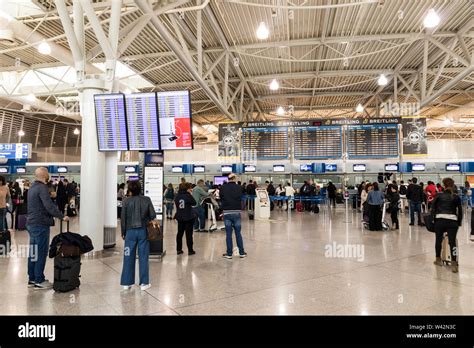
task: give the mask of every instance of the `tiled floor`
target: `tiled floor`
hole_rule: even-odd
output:
[[[369,232],[361,227],[359,213],[352,212],[352,223],[345,223],[344,209],[340,206],[333,212],[324,207],[320,214],[273,212],[270,221],[250,221],[243,215],[243,233],[248,259],[225,260],[221,256],[225,248],[225,233],[221,231],[212,233],[195,233],[196,255],[189,257],[185,254],[177,257],[175,249],[175,223],[168,220],[165,230],[165,248],[167,253],[162,261],[150,261],[151,288],[143,293],[137,288],[127,292],[121,291],[119,283],[122,261],[122,242],[119,238],[117,248],[107,251],[101,258],[83,258],[82,271],[82,284],[79,290],[64,294],[26,289],[26,259],[20,257],[0,258],[0,314],[56,314],[75,315],[80,314],[179,315],[216,314],[233,315],[254,314],[258,315],[279,314],[314,315],[369,314],[474,314],[474,243],[469,241],[469,222],[460,227],[458,236],[460,251],[460,272],[454,275],[448,267],[435,267],[432,263],[434,256],[434,235],[423,228],[408,226],[406,216],[401,217],[401,231]],[[13,232],[13,241],[17,244],[27,244],[27,232]],[[345,245],[355,246],[363,254],[342,254]],[[46,270],[47,278],[52,279],[53,263],[48,259]],[[335,244],[333,258],[327,252]],[[71,229],[77,231],[78,225],[76,220]]]

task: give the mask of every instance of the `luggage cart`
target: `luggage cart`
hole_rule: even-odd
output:
[[[384,202],[382,209],[382,219],[381,217],[382,223],[382,231],[386,231],[389,230],[389,226],[391,226],[385,221],[385,217],[386,211],[388,208],[390,204],[390,202]],[[364,228],[368,230],[369,230],[369,222],[365,221],[363,221]]]

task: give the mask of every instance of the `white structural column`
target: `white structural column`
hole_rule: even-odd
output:
[[[94,79],[86,79],[81,83],[80,90],[80,107],[82,115],[82,129],[81,134],[82,138],[81,155],[81,190],[80,195],[81,199],[80,226],[80,233],[89,236],[93,243],[95,252],[103,250],[104,242],[104,200],[105,172],[105,154],[98,151],[98,143],[93,96],[104,92],[103,87],[104,84],[102,80]]]

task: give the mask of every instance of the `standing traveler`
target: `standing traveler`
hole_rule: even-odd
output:
[[[249,180],[249,184],[246,187],[246,191],[248,208],[251,212],[251,214],[253,214],[255,201],[254,202],[254,197],[249,198],[248,196],[256,196],[256,183],[255,183],[251,180]]]
[[[44,167],[40,167],[35,170],[35,181],[28,191],[27,206],[28,215],[27,220],[27,229],[30,237],[29,244],[28,269],[28,287],[33,287],[36,289],[49,289],[53,286],[49,281],[45,279],[44,272],[49,247],[50,227],[54,225],[53,217],[67,221],[68,220],[53,202],[47,184],[49,177],[48,170]]]
[[[169,183],[168,186],[165,191],[164,195],[166,207],[166,215],[167,219],[173,219],[173,214],[174,202],[175,194],[174,189],[172,183]]]
[[[362,202],[362,212],[363,214],[362,221],[368,223],[369,221],[369,207],[368,200],[367,202],[369,192],[373,190],[373,186],[371,182],[367,182],[365,186],[365,190],[361,192]]]
[[[437,183],[436,185],[437,191],[438,193],[443,192],[443,188],[440,183]]]
[[[61,181],[59,181],[56,191],[56,202],[58,206],[58,209],[63,213],[64,213],[65,207],[68,202],[67,199],[67,195],[64,183]]]
[[[279,197],[286,195],[284,194],[285,190],[283,188],[281,184],[279,184],[275,191],[275,195]],[[283,201],[279,199],[278,201],[277,199],[277,207],[279,207],[281,209],[283,205]]]
[[[461,200],[454,189],[454,181],[450,178],[444,178],[443,183],[444,189],[443,193],[437,194],[433,202],[431,214],[434,219],[435,223],[436,240],[435,245],[436,258],[434,262],[435,265],[442,266],[441,253],[443,237],[446,232],[448,237],[451,255],[451,265],[453,274],[458,272],[458,261],[457,263],[458,249],[456,243],[456,238],[458,229],[461,225],[463,217]]]
[[[424,225],[421,219],[421,205],[423,201],[423,191],[420,185],[417,184],[418,181],[416,177],[412,179],[412,183],[408,186],[407,191],[407,198],[409,201],[410,217],[410,221],[409,225],[414,225],[415,217],[415,212],[417,213],[418,219],[418,225],[422,226]]]
[[[361,204],[360,209],[362,213],[364,210],[364,204],[365,204],[367,200],[368,194],[367,186],[370,184],[368,182],[367,184],[363,182],[359,187],[361,189],[360,192],[360,196]]]
[[[391,192],[390,199],[390,209],[392,225],[392,229],[394,230],[398,230],[399,228],[398,212],[399,210],[400,196],[398,192],[398,189],[396,185],[392,185],[390,188]]]
[[[382,230],[382,210],[384,202],[384,194],[380,190],[377,182],[373,182],[373,189],[368,194],[367,202],[369,206],[369,229],[372,231],[378,231]]]
[[[121,214],[121,231],[122,237],[125,241],[123,266],[120,283],[124,290],[130,289],[135,283],[135,269],[137,249],[138,249],[139,269],[139,284],[142,291],[149,289],[151,286],[149,279],[149,257],[150,245],[147,236],[147,226],[149,222],[155,220],[156,216],[155,210],[149,197],[141,195],[141,186],[139,181],[130,181],[128,184],[128,192],[131,194],[123,202]]]
[[[224,221],[226,232],[226,252],[222,256],[227,259],[232,259],[233,253],[233,244],[232,231],[234,230],[240,258],[245,258],[247,254],[244,249],[243,239],[241,233],[241,215],[240,211],[241,199],[242,194],[241,189],[236,183],[236,175],[232,172],[228,177],[229,183],[222,186],[220,193],[224,217]]]
[[[287,211],[290,207],[290,204],[292,208],[293,206],[293,204],[295,191],[290,182],[288,182],[286,187],[285,188],[285,195],[287,198],[287,205],[286,209]]]
[[[191,183],[181,183],[177,194],[174,201],[177,209],[176,215],[176,219],[178,223],[178,230],[176,239],[177,249],[177,255],[183,254],[182,243],[183,235],[186,234],[186,242],[189,255],[193,255],[196,253],[193,249],[193,227],[195,220],[195,211],[192,207],[196,205],[196,201],[193,197],[193,191]]]
[[[407,187],[404,182],[403,180],[400,181],[399,190],[400,197],[402,204],[402,210],[404,213],[406,206],[407,208],[407,196],[406,198],[407,191]]]
[[[12,183],[10,190],[10,195],[12,204],[11,217],[12,215],[11,228],[16,230],[17,226],[18,218],[17,219],[18,214],[17,210],[21,203],[21,200],[22,192],[18,182],[16,182],[16,181]]]
[[[120,220],[121,216],[121,213],[122,209],[123,201],[126,197],[125,190],[125,185],[126,184],[122,183],[118,186],[117,197],[117,216]]]
[[[201,204],[202,200],[210,196],[204,184],[204,180],[200,179],[197,183],[197,185],[193,188],[192,195],[196,203],[194,207],[195,214],[197,217],[194,222],[194,231],[199,232],[205,231],[205,225],[206,221],[205,210]]]
[[[433,181],[428,181],[428,183],[424,191],[425,191],[426,198],[427,204],[427,208],[428,210],[431,209],[431,206],[434,199],[437,193],[437,190],[435,185]]]
[[[335,185],[330,181],[327,187],[328,197],[330,201],[330,205],[331,203],[335,209],[336,205],[336,193],[337,189]]]
[[[269,196],[270,196],[270,210],[272,211],[274,208],[274,201],[272,199],[276,194],[276,190],[274,186],[273,187],[273,182],[270,182],[267,187],[267,191]]]
[[[468,207],[471,208],[472,208],[472,193],[470,185],[471,184],[467,181],[465,181],[465,184],[463,189],[463,193],[467,202]]]
[[[10,191],[7,185],[6,186],[6,181],[4,177],[0,175],[0,227],[0,231],[4,231],[8,230],[8,225],[6,224],[7,202],[10,197]]]

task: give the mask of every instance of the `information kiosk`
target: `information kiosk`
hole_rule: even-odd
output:
[[[270,217],[270,199],[266,190],[264,189],[256,189],[255,208],[255,218],[258,219],[269,219]]]

